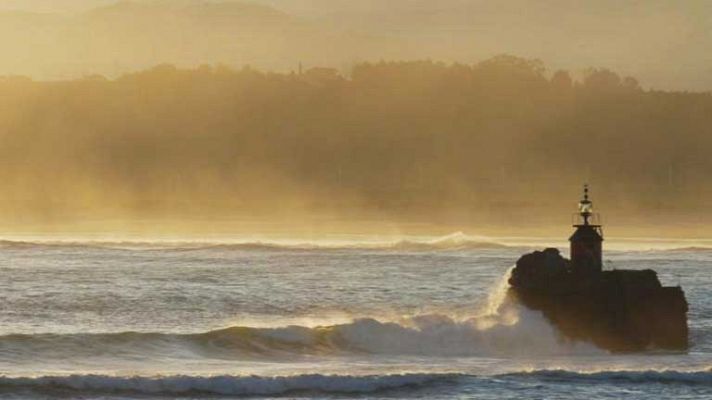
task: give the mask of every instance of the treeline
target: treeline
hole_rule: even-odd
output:
[[[368,212],[405,219],[433,220],[442,217],[495,221],[534,210],[545,218],[572,207],[581,182],[592,182],[600,200],[616,210],[705,210],[712,193],[712,96],[708,93],[663,92],[642,89],[636,80],[604,69],[592,69],[576,79],[565,71],[548,72],[541,62],[501,55],[474,65],[446,64],[429,61],[364,63],[355,66],[349,77],[324,67],[286,74],[214,66],[185,70],[166,65],[108,80],[100,76],[65,82],[36,82],[11,76],[0,80],[0,206],[8,218],[22,214],[53,218],[66,214],[109,215],[263,215],[291,213],[325,213],[350,216]]]

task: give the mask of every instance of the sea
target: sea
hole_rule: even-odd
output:
[[[148,240],[111,241],[93,240],[7,240],[0,242],[0,399],[221,399],[226,398],[371,399],[712,399],[712,243],[634,239],[607,240],[619,244],[605,249],[606,269],[655,269],[664,285],[682,285],[690,305],[691,348],[685,352],[650,351],[633,354],[612,354],[589,343],[566,341],[541,314],[506,300],[507,275],[521,254],[556,243],[518,238],[482,238],[458,233],[442,237],[412,237],[389,241],[350,237],[324,241]]]

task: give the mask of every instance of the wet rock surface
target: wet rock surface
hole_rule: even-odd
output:
[[[632,270],[592,271],[578,268],[560,254],[558,250],[552,248],[524,255],[518,260],[509,280],[509,295],[530,309],[538,310],[557,327],[565,339],[591,342],[600,347],[615,352],[628,352],[658,349],[665,350],[685,350],[689,347],[687,317],[688,305],[683,290],[679,287],[663,287],[654,270]]]

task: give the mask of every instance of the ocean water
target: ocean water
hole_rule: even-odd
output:
[[[87,399],[353,398],[490,399],[607,399],[712,398],[712,250],[705,247],[644,245],[617,248],[606,253],[608,267],[657,270],[664,285],[683,285],[690,303],[691,349],[683,353],[652,351],[640,354],[610,354],[588,343],[565,342],[541,314],[505,301],[506,276],[518,257],[532,248],[512,241],[503,244],[457,235],[441,239],[386,243],[287,244],[283,243],[52,242],[8,241],[0,243],[0,399],[82,398]]]

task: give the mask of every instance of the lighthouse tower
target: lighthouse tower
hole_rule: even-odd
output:
[[[573,227],[577,229],[570,238],[570,252],[572,264],[575,271],[588,274],[599,274],[602,270],[602,247],[603,237],[602,226],[593,222],[596,218],[593,212],[593,204],[589,199],[589,190],[588,185],[585,185],[583,198],[579,203],[579,211],[577,214],[577,222]]]

